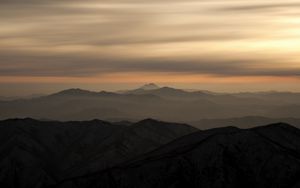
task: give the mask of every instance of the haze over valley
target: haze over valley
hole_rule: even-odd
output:
[[[68,89],[52,94],[38,97],[23,99],[1,101],[0,110],[0,119],[17,118],[26,118],[28,117],[43,120],[58,120],[62,121],[79,120],[88,120],[99,119],[111,121],[121,121],[125,120],[135,122],[143,119],[150,118],[166,121],[176,122],[189,123],[203,129],[217,127],[221,126],[219,122],[226,123],[223,126],[229,125],[242,126],[250,126],[251,122],[255,125],[262,125],[270,123],[283,122],[292,123],[299,126],[300,108],[300,93],[284,92],[233,93],[217,93],[206,91],[189,91],[167,87],[160,87],[154,84],[147,84],[136,89],[116,92],[109,92],[103,91],[97,92],[79,89]],[[240,121],[235,121],[229,120],[233,118],[240,118]],[[228,119],[227,124],[225,120]]]

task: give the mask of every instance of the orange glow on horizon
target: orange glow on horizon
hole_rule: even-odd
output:
[[[158,83],[215,83],[219,84],[252,83],[286,83],[284,82],[293,83],[300,83],[300,77],[286,77],[264,76],[223,76],[225,77],[210,75],[182,74],[166,73],[113,73],[104,75],[91,77],[63,77],[29,76],[14,76],[16,77],[8,76],[0,76],[0,83],[64,83],[76,83],[80,84],[89,83],[147,83],[153,82]]]

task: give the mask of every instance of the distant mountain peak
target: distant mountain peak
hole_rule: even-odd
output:
[[[58,92],[61,93],[76,93],[89,92],[89,91],[78,88],[70,88],[72,89],[68,89]]]
[[[81,95],[92,94],[93,92],[86,90],[85,90],[78,88],[70,88],[72,89],[67,89],[54,94],[52,95]]]
[[[19,118],[7,119],[3,121],[5,122],[37,122],[39,121],[32,118],[28,117],[24,118]]]
[[[183,90],[170,87],[163,87],[159,89],[162,91],[175,91],[186,92]]]
[[[146,84],[139,88],[139,89],[148,90],[153,90],[161,88],[157,85],[153,83],[149,83],[147,84]]]
[[[255,130],[256,129],[266,129],[271,130],[276,129],[280,128],[278,129],[294,130],[298,130],[297,128],[287,123],[281,122],[278,123],[270,124],[269,125],[252,128]]]
[[[136,123],[136,124],[140,124],[153,123],[161,123],[163,122],[150,118],[146,118],[148,119],[144,119]]]

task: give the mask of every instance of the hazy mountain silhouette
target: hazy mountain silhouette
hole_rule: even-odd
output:
[[[249,116],[245,117],[234,118],[222,119],[204,119],[197,121],[192,122],[188,122],[189,124],[201,129],[208,129],[220,127],[229,126],[234,126],[240,128],[250,128],[254,127],[259,126],[276,123],[277,122],[285,122],[289,124],[293,125],[298,128],[300,128],[300,119],[298,118],[271,118],[256,116]]]
[[[268,92],[263,92],[245,93],[241,93],[233,94],[236,96],[246,98],[258,98],[266,100],[273,101],[279,103],[286,103],[295,104],[295,102],[298,104],[300,103],[295,101],[300,100],[299,99],[300,95],[300,93],[290,92],[284,92],[270,91]]]
[[[153,83],[148,83],[150,84],[145,84],[145,85],[139,88],[140,89],[147,90],[152,90],[161,88],[157,85]]]
[[[259,116],[271,118],[300,117],[300,94],[296,93],[273,92],[259,93],[248,93],[226,94],[197,91],[189,91],[167,87],[160,87],[153,84],[149,84],[139,88],[121,93],[105,92],[107,91],[96,92],[79,89],[70,89],[58,92],[47,96],[39,97],[32,99],[23,99],[8,101],[0,101],[0,119],[31,117],[35,119],[70,120],[114,119],[119,120],[139,120],[149,118],[159,119],[165,121],[188,122],[195,122],[204,119],[226,119],[236,117],[255,116]]]
[[[262,188],[296,188],[300,186],[300,131],[288,124],[280,123],[267,126],[244,130],[232,127],[223,128],[197,132],[183,137],[159,148],[159,149],[141,156],[136,159],[106,170],[91,174],[63,181],[54,187],[65,188],[73,187],[90,188],[98,187],[105,188],[130,188],[175,188],[190,187],[213,188],[225,187],[232,188],[251,188],[255,187]]]
[[[159,86],[153,83],[148,83],[150,84],[146,84],[138,88],[130,90],[123,90],[116,92],[118,93],[125,94],[129,94],[140,93],[150,90],[155,90],[160,88]]]
[[[97,120],[82,122],[73,122],[41,121],[27,118],[28,119],[17,119],[2,121],[0,123],[0,187],[10,188],[27,187],[36,188],[54,184],[66,178],[83,175],[110,167],[157,148],[175,139],[198,130],[185,124],[167,123],[161,122],[149,119],[133,124],[112,124],[108,122]]]
[[[148,87],[148,85],[146,85],[142,87],[134,90],[127,91],[127,93],[139,95],[143,95],[147,94],[154,95],[161,97],[164,97],[168,99],[177,98],[181,98],[186,97],[186,99],[192,99],[201,97],[205,96],[209,96],[210,95],[204,92],[196,91],[189,92],[184,90],[172,88],[170,87],[159,87],[155,85],[151,88],[153,89],[143,89]]]
[[[94,92],[86,90],[82,90],[82,89],[77,88],[75,89],[70,89],[64,90],[54,94],[47,96],[50,97],[94,97],[103,97],[114,96],[118,96],[118,94],[110,92],[103,91],[99,92]]]

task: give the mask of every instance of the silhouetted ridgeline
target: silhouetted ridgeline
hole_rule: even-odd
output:
[[[100,172],[64,181],[54,187],[63,188],[75,187],[90,188],[100,187],[103,188],[109,188],[113,187],[122,188],[180,188],[185,187],[200,188],[217,188],[221,187],[232,188],[300,188],[300,131],[297,129],[286,124],[280,123],[246,130],[242,130],[232,127],[223,128],[197,132],[174,141],[154,151],[141,156],[132,161],[123,164]]]
[[[240,128],[250,128],[258,126],[261,126],[269,124],[273,124],[279,122],[284,122],[292,125],[298,128],[300,128],[300,119],[298,118],[271,118],[256,116],[249,116],[245,117],[230,118],[218,119],[204,119],[196,121],[190,122],[187,123],[191,125],[200,129],[208,129],[220,127],[229,126],[234,126]]]
[[[28,119],[16,119],[0,121],[0,187],[10,188],[27,187],[34,188],[39,187],[43,187],[55,184],[63,179],[78,176],[108,168],[159,147],[175,139],[198,130],[185,124],[165,123],[149,119],[133,124],[124,123],[120,122],[115,124],[98,120],[83,122],[73,122],[41,121],[27,118]]]
[[[108,92],[95,92],[78,89],[70,89],[46,96],[29,99],[23,99],[8,101],[0,101],[0,119],[32,117],[30,118],[41,119],[61,120],[66,121],[100,119],[107,120],[120,119],[139,120],[151,117],[151,118],[158,119],[165,121],[188,122],[195,122],[195,126],[202,119],[226,119],[236,117],[255,116],[273,118],[300,118],[300,93],[278,92],[248,93],[224,94],[200,91],[189,92],[184,90],[167,87],[160,87],[150,84],[134,90],[124,91],[118,93]]]
[[[0,122],[0,187],[15,188],[27,187],[34,188],[54,187],[59,188],[71,188],[75,187],[86,188],[145,188],[173,188],[190,187],[217,188],[221,187],[236,188],[246,187],[273,188],[296,188],[300,186],[300,130],[287,124],[281,123],[248,129],[240,129],[233,127],[227,127],[202,131],[184,124],[169,123],[148,119],[132,124],[125,122],[111,123],[98,120],[78,122],[39,121],[32,119],[13,119]]]

